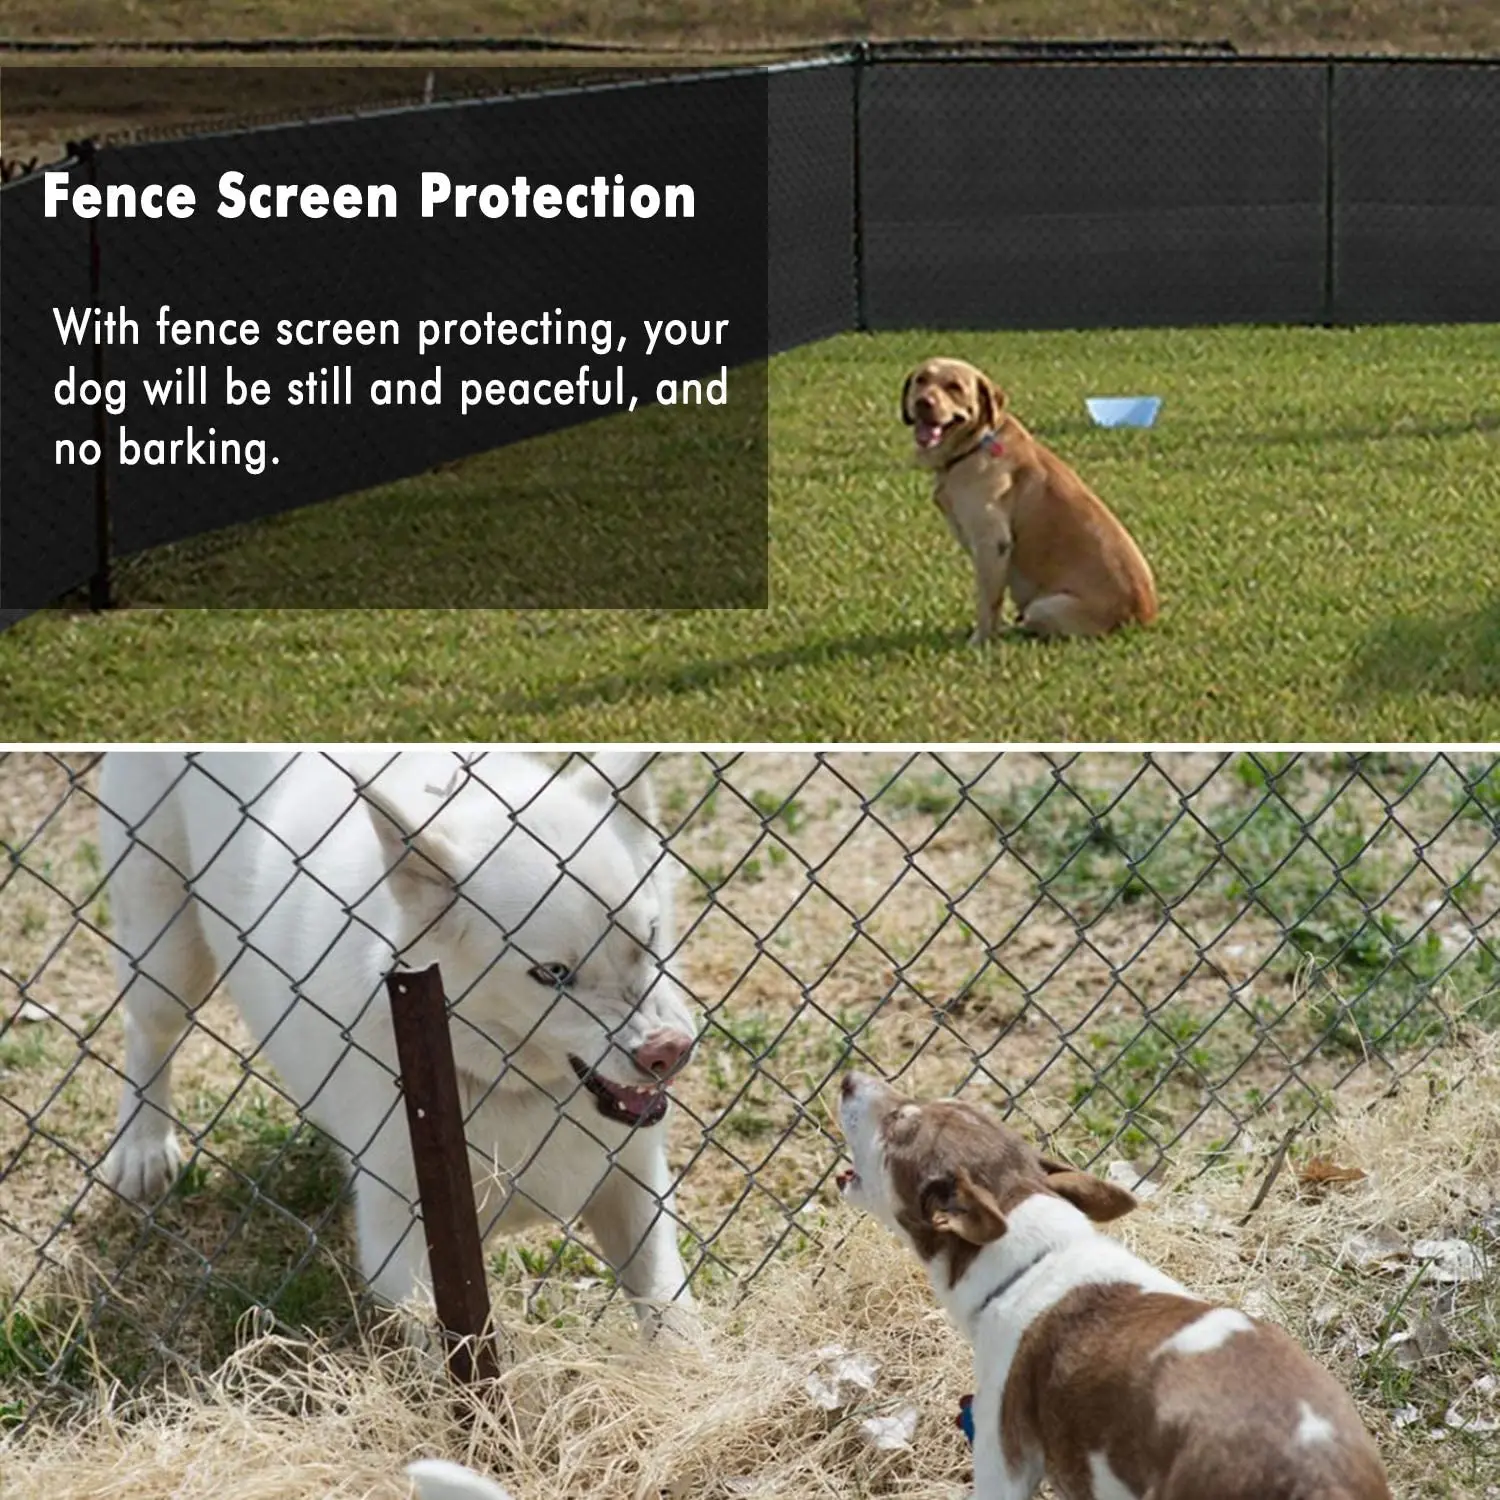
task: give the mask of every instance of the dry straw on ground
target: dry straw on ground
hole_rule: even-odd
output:
[[[417,1356],[406,1350],[318,1350],[271,1339],[246,1344],[205,1390],[47,1418],[0,1449],[6,1495],[141,1500],[165,1495],[240,1500],[406,1495],[402,1466],[422,1454],[462,1458],[502,1477],[521,1500],[627,1500],[899,1496],[927,1500],[963,1491],[968,1455],[952,1421],[959,1395],[971,1388],[966,1350],[938,1312],[915,1266],[878,1227],[848,1217],[841,1249],[779,1262],[738,1302],[710,1306],[711,1348],[690,1352],[640,1351],[624,1318],[509,1328],[514,1360],[471,1429],[454,1419],[450,1394]],[[1388,1458],[1397,1495],[1492,1500],[1500,1491],[1494,1361],[1500,1346],[1500,1046],[1472,1038],[1376,1107],[1352,1108],[1292,1149],[1258,1211],[1244,1218],[1259,1183],[1254,1169],[1165,1184],[1120,1230],[1143,1253],[1202,1292],[1282,1322],[1348,1381]],[[806,1386],[824,1348],[835,1344],[878,1363],[873,1390],[835,1412],[815,1405]],[[880,1451],[861,1435],[861,1421],[911,1406],[919,1417],[912,1448]],[[1459,1239],[1470,1245],[1478,1279],[1444,1280],[1423,1242]],[[1297,1169],[1315,1157],[1365,1173],[1359,1181],[1314,1185]]]

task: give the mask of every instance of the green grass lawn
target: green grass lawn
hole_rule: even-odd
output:
[[[1490,740],[1500,738],[1500,409],[1493,376],[1500,329],[1476,327],[849,335],[781,357],[770,366],[771,602],[767,610],[128,610],[104,616],[48,612],[0,636],[0,719],[6,739],[900,740]],[[1134,530],[1156,571],[1164,608],[1157,627],[1100,642],[1042,645],[1014,639],[971,650],[969,572],[911,464],[896,397],[906,367],[931,352],[953,352],[986,366],[1011,393],[1016,413],[1079,468]],[[463,514],[540,466],[560,437],[473,460],[279,523],[286,546],[358,515]],[[1084,394],[1151,392],[1166,398],[1159,426],[1150,432],[1093,430],[1082,409]],[[567,568],[567,536],[556,536],[535,566]]]

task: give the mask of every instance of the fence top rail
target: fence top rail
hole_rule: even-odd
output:
[[[99,52],[165,56],[187,54],[240,53],[252,55],[343,53],[382,55],[417,55],[435,53],[633,56],[657,55],[663,58],[713,56],[789,57],[830,53],[846,54],[857,44],[847,40],[751,43],[727,41],[710,45],[689,42],[617,41],[509,36],[422,36],[383,37],[329,35],[308,37],[131,38],[0,38],[0,52],[21,55],[75,55]]]
[[[1365,67],[1426,65],[1500,68],[1500,54],[1333,52],[1242,52],[1230,43],[1158,43],[1065,41],[965,42],[959,40],[917,39],[864,44],[856,49],[859,60],[875,63],[934,62],[1002,65],[1013,62],[1051,62],[1060,66],[1171,65],[1189,64],[1236,67],[1301,65]]]
[[[43,159],[39,155],[25,161],[7,158],[0,162],[0,193],[39,180],[46,171],[67,171],[79,165],[83,159],[74,146],[70,146],[69,150],[60,158]]]

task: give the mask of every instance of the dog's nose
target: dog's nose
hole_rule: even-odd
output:
[[[846,1072],[841,1081],[840,1090],[841,1098],[845,1100],[850,1098],[858,1086],[859,1075],[855,1072]]]
[[[658,1076],[665,1076],[683,1064],[691,1054],[695,1039],[683,1033],[672,1031],[659,1031],[654,1034],[633,1053],[635,1062],[647,1071]]]

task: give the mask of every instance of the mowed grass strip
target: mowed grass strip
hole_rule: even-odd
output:
[[[770,608],[763,610],[129,610],[103,616],[49,612],[0,635],[0,721],[10,739],[862,740],[1492,740],[1500,737],[1500,401],[1492,378],[1497,329],[1463,327],[851,334],[777,358],[770,367]],[[1010,393],[1016,414],[1078,467],[1135,532],[1156,570],[1164,607],[1159,625],[1102,642],[1043,645],[1016,639],[970,650],[970,575],[912,463],[896,400],[906,368],[932,352],[956,353],[986,367]],[[397,537],[410,519],[484,514],[514,485],[518,505],[544,506],[548,448],[566,435],[475,459],[277,522],[275,557],[313,556],[330,531],[360,524]],[[1149,393],[1165,397],[1157,429],[1104,432],[1087,423],[1084,395]],[[579,540],[559,530],[533,555],[495,558],[495,567],[532,579],[569,572]],[[464,527],[452,526],[456,574],[474,567]],[[714,452],[683,428],[683,464]]]

